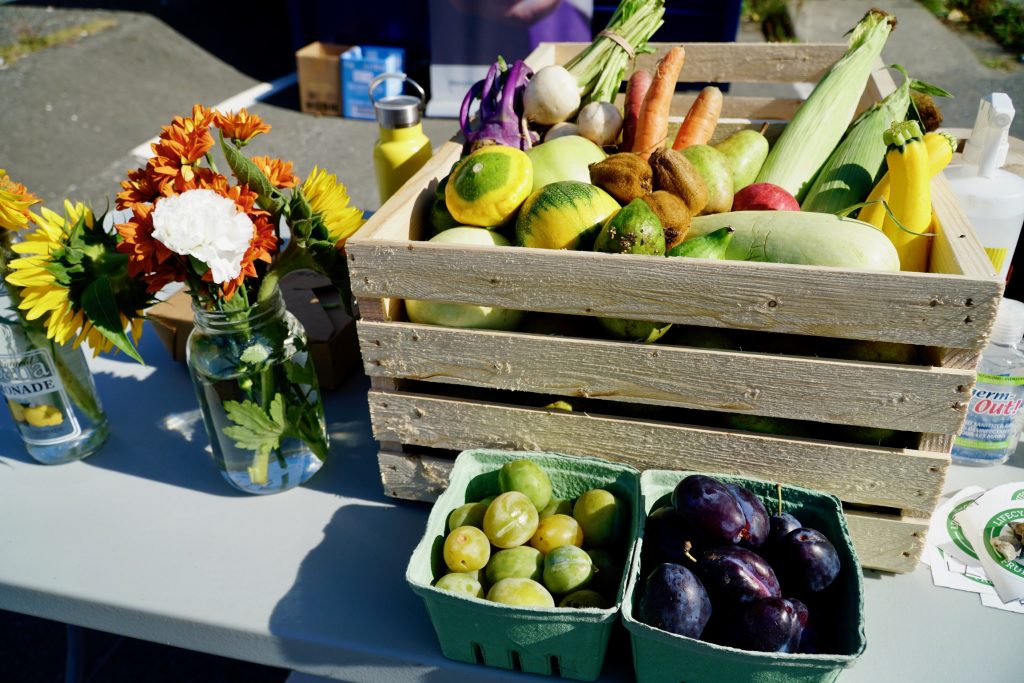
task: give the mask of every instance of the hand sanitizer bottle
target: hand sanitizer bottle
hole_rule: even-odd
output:
[[[1020,434],[1021,422],[1017,417],[1024,403],[1024,350],[1018,347],[1024,335],[1024,302],[1003,298],[1001,302],[988,347],[983,351],[977,372],[977,377],[961,433],[954,440],[951,456],[954,463],[966,465],[993,465],[1005,462],[1015,450]]]
[[[989,257],[1000,280],[1007,280],[1010,264],[1024,221],[1024,179],[1001,168],[1005,162],[1008,149],[1008,130],[1015,114],[1011,99],[1004,93],[994,93],[981,100],[973,131],[964,148],[962,162],[948,167],[944,174]]]

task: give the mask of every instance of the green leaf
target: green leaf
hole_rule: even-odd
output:
[[[278,447],[286,428],[283,396],[276,392],[270,404],[269,412],[264,410],[256,403],[249,400],[243,402],[225,401],[224,406],[227,416],[234,424],[224,428],[224,434],[233,439],[237,448],[254,451],[261,456],[265,456]]]
[[[122,323],[116,297],[108,279],[103,277],[97,279],[90,283],[83,293],[81,301],[84,314],[98,331],[127,355],[140,363],[144,363],[142,358],[125,332]]]
[[[304,366],[293,361],[289,361],[284,364],[284,368],[287,379],[294,384],[305,385],[311,385],[315,378],[315,372],[311,361],[312,356],[307,353],[307,362]]]
[[[266,361],[270,354],[270,350],[265,346],[257,342],[247,347],[240,355],[240,360],[244,363],[251,365],[259,365]]]
[[[223,135],[220,135],[221,148],[229,165],[238,181],[246,185],[259,195],[258,203],[260,207],[270,212],[275,216],[279,215],[284,205],[284,201],[280,193],[256,164],[238,150],[235,146],[224,140]]]
[[[915,79],[911,79],[910,85],[910,89],[927,95],[934,96],[953,98],[953,94],[938,86]]]

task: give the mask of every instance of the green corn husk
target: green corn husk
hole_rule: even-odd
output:
[[[868,78],[895,22],[894,16],[872,8],[853,30],[847,53],[831,67],[796,113],[792,121],[787,125],[771,150],[755,182],[768,182],[782,187],[791,193],[798,201],[803,199],[820,169],[841,139],[855,112]]]
[[[888,96],[860,114],[850,126],[845,136],[819,171],[801,206],[801,210],[828,213],[838,213],[866,200],[878,177],[885,160],[886,146],[883,136],[893,123],[906,120],[911,104],[911,91],[923,92],[934,96],[950,97],[950,93],[938,87],[910,78],[902,67],[893,65],[904,77],[903,82]]]

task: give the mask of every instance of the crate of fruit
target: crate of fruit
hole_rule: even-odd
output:
[[[431,510],[423,538],[412,553],[407,569],[406,582],[423,600],[446,658],[525,672],[588,680],[596,679],[601,672],[605,651],[622,602],[626,572],[642,520],[638,471],[630,467],[594,458],[535,452],[527,453],[480,449],[462,452],[455,461],[450,484]]]
[[[865,651],[862,574],[838,498],[819,492],[747,478],[650,469],[641,474],[641,498],[646,521],[641,539],[635,546],[622,609],[623,620],[631,639],[638,683],[699,683],[725,680],[757,682],[832,681]]]
[[[450,173],[464,151],[461,139],[452,139],[347,242],[348,264],[361,315],[358,332],[364,367],[372,382],[369,401],[384,490],[393,497],[432,500],[444,489],[455,451],[484,447],[570,452],[616,460],[636,467],[730,472],[826,491],[841,499],[864,566],[899,572],[914,568],[923,548],[929,515],[941,494],[952,442],[963,421],[977,363],[997,311],[1003,288],[941,174],[930,179],[933,239],[924,272],[904,272],[861,259],[861,237],[875,243],[882,233],[857,224],[858,237],[823,245],[831,227],[787,237],[788,224],[854,222],[807,212],[772,212],[773,235],[749,231],[749,212],[712,214],[691,219],[689,235],[706,233],[704,256],[714,252],[717,221],[738,220],[729,245],[743,243],[752,260],[693,258],[538,247],[517,226],[504,230],[447,230],[430,240],[438,206],[449,207]],[[693,44],[687,44],[679,81],[782,84],[819,81],[848,52],[845,44]],[[751,138],[761,133],[774,150],[804,100],[726,95],[709,147],[740,133]],[[877,58],[860,95],[861,110],[894,92],[895,82]],[[545,43],[526,60],[535,69],[570,62],[586,45]],[[571,136],[541,143],[529,151],[535,174],[565,172],[559,165],[579,155],[554,153],[552,145]],[[697,99],[679,92],[670,100],[668,140]],[[652,43],[653,54],[637,55],[636,69],[650,72],[675,46]],[[673,325],[655,344],[628,338],[637,328],[660,332]],[[500,149],[490,161],[513,166],[522,158]],[[777,238],[793,262],[764,262],[786,258],[767,252]],[[558,233],[565,210],[538,221]],[[531,220],[552,204],[526,198]],[[595,194],[594,187],[581,182],[584,200]],[[837,260],[820,265],[824,253]]]

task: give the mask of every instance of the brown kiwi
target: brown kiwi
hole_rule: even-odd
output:
[[[692,215],[699,215],[707,205],[709,199],[707,187],[700,173],[688,159],[680,152],[663,148],[655,151],[650,158],[650,165],[653,171],[654,189],[666,191],[682,199]]]

